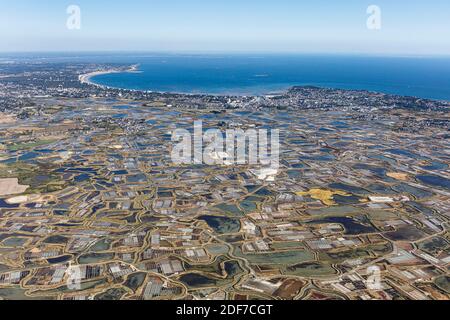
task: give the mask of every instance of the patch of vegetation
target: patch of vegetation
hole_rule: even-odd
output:
[[[106,301],[113,300],[120,300],[122,297],[126,292],[124,289],[120,288],[112,288],[95,296],[94,300],[108,300]]]
[[[9,145],[7,147],[8,151],[12,151],[25,150],[31,149],[37,147],[39,147],[53,143],[58,140],[53,139],[49,139],[47,140],[39,140],[31,142],[26,142]]]
[[[247,259],[251,264],[270,265],[291,265],[297,263],[305,262],[314,260],[314,254],[307,250],[294,250],[278,252],[274,252],[253,254],[244,254],[239,247],[235,247],[235,255]]]
[[[316,261],[312,262],[308,262],[292,265],[287,267],[283,270],[285,274],[298,276],[305,277],[312,277],[329,276],[334,275],[338,272],[330,266],[332,265],[321,262]]]
[[[80,264],[84,264],[97,263],[112,260],[114,257],[114,253],[110,253],[106,252],[107,253],[90,253],[80,256],[78,260]]]

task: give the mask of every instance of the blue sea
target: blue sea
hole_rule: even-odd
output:
[[[333,88],[366,90],[378,92],[443,100],[450,100],[450,58],[374,57],[350,56],[273,55],[160,55],[158,56],[136,56],[122,57],[123,62],[131,64],[139,64],[139,72],[135,73],[106,74],[97,76],[90,79],[95,83],[112,87],[163,92],[220,94],[253,95],[261,95],[283,91],[295,85],[310,85]]]
[[[101,53],[97,54],[63,55],[59,57],[55,54],[52,59],[58,58],[62,61],[74,61],[112,63],[131,65],[139,64],[139,72],[117,73],[99,75],[91,78],[92,82],[110,87],[165,92],[246,95],[261,95],[280,92],[297,85],[312,85],[322,87],[365,90],[400,95],[450,101],[450,57],[376,57],[356,55],[347,55],[241,54],[193,54],[164,54]]]

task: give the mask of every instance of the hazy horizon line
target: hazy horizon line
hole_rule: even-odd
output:
[[[248,55],[252,54],[269,55],[302,55],[309,56],[313,55],[320,56],[355,56],[378,57],[412,58],[428,58],[432,57],[441,58],[450,58],[450,53],[384,53],[362,52],[327,52],[319,51],[315,52],[301,51],[270,51],[260,50],[250,51],[228,50],[143,50],[110,50],[81,50],[77,51],[71,50],[51,50],[47,51],[39,50],[23,50],[19,51],[13,50],[9,51],[0,50],[0,55],[41,54],[62,54],[66,55],[81,54],[153,54],[176,55],[184,55],[188,54],[193,55]]]

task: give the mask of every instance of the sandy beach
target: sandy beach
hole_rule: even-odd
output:
[[[129,68],[130,69],[124,70],[113,69],[101,71],[97,71],[85,74],[79,75],[79,81],[84,84],[95,85],[93,86],[101,87],[105,87],[107,86],[100,85],[95,83],[91,81],[91,78],[100,75],[118,73],[125,73],[138,72],[139,65],[134,65]]]

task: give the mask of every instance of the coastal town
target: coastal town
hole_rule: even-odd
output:
[[[307,86],[263,96],[186,95],[110,88],[92,84],[91,76],[106,72],[136,72],[138,67],[108,64],[56,63],[31,60],[0,65],[0,299],[125,300],[205,299],[214,300],[348,300],[448,300],[450,296],[450,111],[450,102],[398,96],[365,91],[330,89]],[[277,129],[280,133],[279,167],[273,179],[260,178],[258,164],[175,164],[170,157],[173,146],[172,132],[180,128],[191,130],[195,121],[202,121],[204,129]]]

